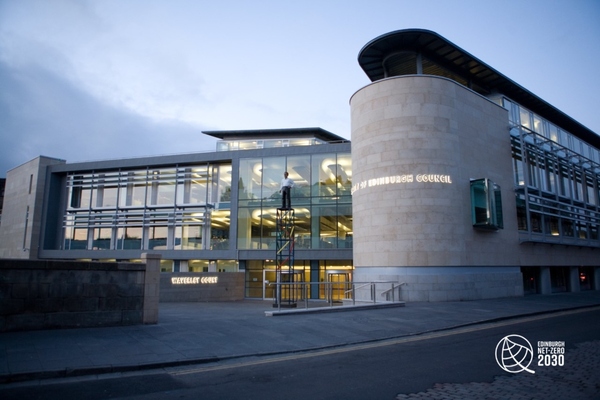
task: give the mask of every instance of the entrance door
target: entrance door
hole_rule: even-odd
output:
[[[270,269],[264,269],[263,272],[263,300],[271,300],[275,298],[276,285],[273,284],[277,282],[276,270]]]
[[[271,300],[275,298],[277,285],[277,271],[272,269],[265,269],[263,272],[263,300]],[[302,295],[303,291],[303,285],[282,285],[281,300],[300,300],[304,298]],[[282,283],[291,282],[304,282],[303,272],[294,272],[293,274],[286,270],[281,271],[281,277],[280,279]]]
[[[351,289],[351,276],[349,272],[329,272],[327,275],[327,282],[332,283],[328,287],[328,293],[327,300],[329,301],[340,302],[347,297],[345,292]]]

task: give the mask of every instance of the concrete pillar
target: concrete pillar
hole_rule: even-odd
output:
[[[549,267],[540,267],[540,277],[539,275],[540,283],[539,281],[540,287],[540,294],[551,294],[552,292],[551,280],[550,269]]]
[[[311,260],[310,263],[310,282],[319,282],[319,261],[317,260]],[[310,290],[310,298],[313,299],[318,299],[319,297],[319,285],[311,285]]]
[[[180,272],[189,272],[189,267],[188,260],[181,260],[179,263]]]
[[[158,323],[158,310],[160,294],[160,268],[161,254],[153,254],[143,253],[141,257],[146,265],[144,288],[143,322],[145,324],[154,324]]]
[[[580,292],[579,268],[577,267],[570,267],[569,276],[569,291],[572,292]]]

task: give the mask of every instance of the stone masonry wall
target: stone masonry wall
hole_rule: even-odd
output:
[[[0,331],[5,331],[125,325],[157,322],[157,309],[148,322],[144,318],[144,302],[146,279],[146,264],[57,261],[1,259],[0,264]]]

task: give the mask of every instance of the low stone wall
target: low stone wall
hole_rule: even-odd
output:
[[[146,264],[29,260],[0,260],[0,331],[7,331],[125,325],[158,322],[159,273],[160,256],[147,255]]]
[[[244,294],[245,276],[244,272],[225,272],[223,273],[161,273],[160,282],[160,302],[198,302],[221,301],[236,301],[244,299]]]

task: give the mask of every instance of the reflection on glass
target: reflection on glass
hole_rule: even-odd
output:
[[[261,159],[240,159],[240,193],[238,227],[238,245],[240,249],[264,249],[275,248],[275,211],[280,201],[279,189],[282,172],[287,170],[295,183],[292,193],[292,206],[295,210],[296,242],[297,248],[313,249],[326,248],[352,248],[351,200],[352,170],[350,153],[327,153],[323,154],[282,157],[268,157]],[[253,201],[249,201],[249,193],[254,193]],[[255,194],[260,193],[260,197]]]

